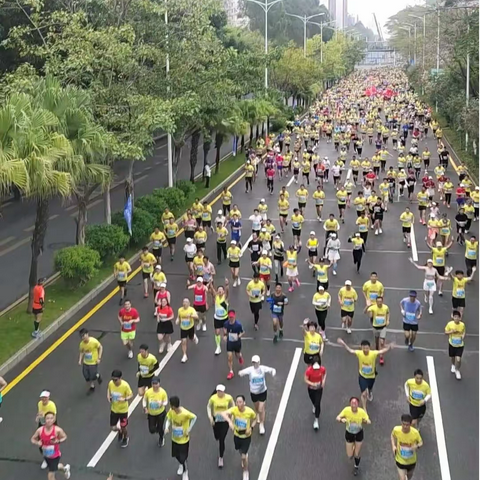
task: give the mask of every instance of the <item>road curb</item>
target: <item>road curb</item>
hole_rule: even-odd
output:
[[[32,340],[23,347],[16,353],[0,366],[0,376],[4,375],[10,370],[16,366],[22,361],[31,353],[48,339],[53,334],[77,313],[112,283],[114,282],[113,278],[109,276],[57,319],[44,330],[40,338]],[[217,186],[208,192],[201,200],[201,202],[213,198],[226,186],[242,173],[243,165],[236,170]],[[141,253],[141,249],[127,261],[134,264],[139,258]],[[225,161],[232,156],[232,152],[222,157],[221,162]],[[182,216],[176,220],[177,224],[181,220]],[[199,174],[196,178],[200,177],[203,174]]]

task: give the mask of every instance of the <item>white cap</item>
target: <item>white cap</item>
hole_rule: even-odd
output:
[[[266,232],[267,231],[266,228],[262,228],[261,230],[262,232]]]
[[[194,240],[191,238],[187,238],[186,242],[187,240],[187,243],[190,243]]]
[[[316,370],[321,368],[320,364],[317,362],[315,362],[312,366],[312,368]]]
[[[203,282],[203,277],[199,276],[198,276],[196,280],[198,282]]]
[[[236,245],[237,242],[235,240],[231,240],[231,242],[230,243],[234,245]]]
[[[266,202],[265,201],[265,199],[263,198],[259,201],[262,203]]]
[[[321,285],[319,285],[318,288],[319,292],[321,290],[325,290],[323,286]]]
[[[346,286],[351,286],[352,284],[353,283],[349,280],[346,280],[345,283]]]
[[[162,288],[166,288],[166,284],[167,283],[163,282],[161,283],[160,284],[161,289]]]
[[[155,268],[155,270],[161,270],[162,266],[161,268],[161,265],[156,265]]]
[[[331,233],[333,234],[330,234],[331,239],[332,238],[336,238],[337,237],[336,233]]]
[[[441,241],[437,241],[436,244],[437,247],[442,247],[442,242]]]
[[[281,239],[281,237],[278,233],[275,237],[275,239]]]
[[[254,363],[260,363],[260,357],[258,355],[254,355],[251,360],[253,364]]]
[[[315,235],[315,231],[311,231],[310,234],[311,235]]]
[[[218,215],[223,215],[223,211],[222,210],[218,210]]]
[[[427,262],[428,263],[432,263],[433,265],[433,260],[432,259],[428,259]]]
[[[263,250],[262,253],[262,255],[268,255],[268,251],[267,250]]]
[[[42,397],[49,398],[50,396],[50,392],[46,390],[45,390],[41,392],[39,397],[42,398]]]
[[[218,384],[216,387],[216,391],[218,391],[225,392],[226,388],[223,384]]]

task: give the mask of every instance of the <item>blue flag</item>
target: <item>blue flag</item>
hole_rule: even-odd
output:
[[[238,141],[237,136],[236,137],[234,134],[233,139],[232,154],[235,156],[237,152],[237,145]]]
[[[132,236],[132,219],[133,211],[132,198],[129,194],[124,208],[124,217],[127,224],[127,227],[130,235]]]

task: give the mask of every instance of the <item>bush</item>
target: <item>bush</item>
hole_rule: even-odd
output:
[[[172,187],[173,188],[157,189],[153,190],[153,195],[160,198],[163,198],[167,204],[168,208],[176,215],[180,214],[185,205],[184,206],[186,198],[184,192],[178,188]]]
[[[135,208],[139,208],[147,212],[151,215],[160,223],[161,216],[164,211],[168,206],[166,200],[163,196],[155,195],[145,195],[137,200],[135,203]]]
[[[189,181],[185,180],[180,180],[176,182],[175,187],[183,192],[186,198],[187,198],[194,194],[196,190],[195,184]]]
[[[86,245],[99,253],[102,260],[108,257],[115,257],[123,251],[127,246],[130,240],[128,235],[123,230],[120,226],[116,225],[101,224],[99,225],[95,225],[87,226],[86,231]]]
[[[135,246],[144,245],[153,231],[157,223],[155,217],[146,211],[134,206],[133,212],[132,225],[132,235],[130,238],[130,244]],[[129,235],[127,225],[122,212],[116,212],[112,217],[112,224],[117,225],[123,229],[125,233]]]
[[[59,271],[62,277],[67,283],[73,287],[77,287],[83,285],[97,273],[101,264],[100,253],[87,246],[74,246],[61,249],[55,253],[54,262],[56,270]]]
[[[271,119],[270,124],[270,132],[276,132],[280,133],[284,130],[286,126],[287,118],[283,116],[278,116],[276,117]]]

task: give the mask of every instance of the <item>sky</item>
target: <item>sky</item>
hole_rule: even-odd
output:
[[[356,17],[358,15],[361,22],[366,26],[372,29],[376,34],[376,28],[372,13],[375,13],[378,21],[382,29],[383,34],[386,35],[386,31],[385,24],[391,16],[402,10],[408,6],[419,5],[425,3],[420,0],[348,0],[348,13]]]

